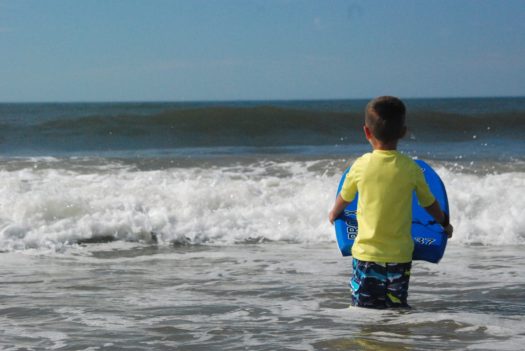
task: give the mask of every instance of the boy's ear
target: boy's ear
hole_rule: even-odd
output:
[[[367,140],[370,140],[372,137],[372,133],[370,129],[365,125],[364,124],[363,129]]]
[[[401,132],[400,139],[404,138],[406,136],[408,129],[406,126],[404,126]]]

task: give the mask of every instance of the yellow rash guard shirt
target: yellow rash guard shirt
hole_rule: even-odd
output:
[[[352,254],[354,258],[363,261],[397,263],[411,262],[414,245],[411,234],[412,210],[412,195],[415,190],[420,206],[429,207],[435,200],[425,180],[422,170],[412,159],[394,150],[375,150],[371,153],[365,154],[356,160],[347,175],[340,193],[342,199],[350,203],[359,192],[357,211],[358,233],[352,248]]]

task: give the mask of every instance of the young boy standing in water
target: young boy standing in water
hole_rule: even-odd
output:
[[[366,107],[364,132],[373,149],[372,153],[365,154],[356,160],[347,175],[340,193],[328,217],[332,225],[338,216],[359,192],[357,211],[358,233],[352,248],[353,264],[353,272],[350,282],[352,293],[352,305],[373,308],[408,307],[407,298],[413,249],[414,245],[411,233],[412,211],[412,195],[415,190],[419,202],[445,229],[447,235],[451,237],[453,229],[447,217],[430,191],[420,167],[411,159],[397,151],[397,143],[405,134],[407,130],[405,123],[406,108],[402,101],[395,97],[383,96],[370,101]]]

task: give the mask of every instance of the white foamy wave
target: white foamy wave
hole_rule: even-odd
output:
[[[523,210],[525,206],[525,174],[521,172],[513,172],[497,174],[475,175],[453,173],[442,168],[438,172],[446,185],[451,214],[451,220],[455,226],[454,241],[462,243],[490,245],[509,245],[525,243],[525,218]]]
[[[119,168],[112,172],[77,173],[73,171],[57,169],[49,170],[26,169],[9,172],[1,172],[0,195],[0,250],[7,251],[34,248],[59,248],[66,245],[98,238],[104,240],[110,239],[136,241],[157,239],[161,243],[178,242],[228,244],[238,242],[266,240],[316,241],[331,240],[333,234],[326,220],[327,207],[333,198],[333,185],[338,180],[303,171],[300,164],[283,164],[279,166],[288,172],[297,172],[296,176],[284,177],[280,175],[261,175],[265,168],[256,167],[242,168],[188,168],[152,171],[135,171]]]
[[[305,242],[334,241],[333,228],[328,224],[327,213],[332,204],[340,175],[333,175],[336,164],[326,173],[312,162],[283,162],[279,163],[261,163],[248,166],[200,168],[175,168],[166,170],[142,171],[131,168],[116,167],[112,170],[85,172],[63,169],[26,169],[0,172],[0,251],[36,249],[59,249],[81,242],[112,240],[157,242],[161,243],[222,244],[270,240]],[[445,169],[437,169],[448,188],[453,223],[456,228],[454,242],[499,245],[524,243],[525,220],[523,215],[525,182],[524,173],[510,173],[480,176],[453,173]]]

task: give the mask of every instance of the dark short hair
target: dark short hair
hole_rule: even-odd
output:
[[[405,124],[406,107],[400,99],[390,96],[380,96],[370,101],[367,105],[365,113],[365,124],[371,131],[375,138],[382,142],[392,142],[400,139],[403,135]]]

